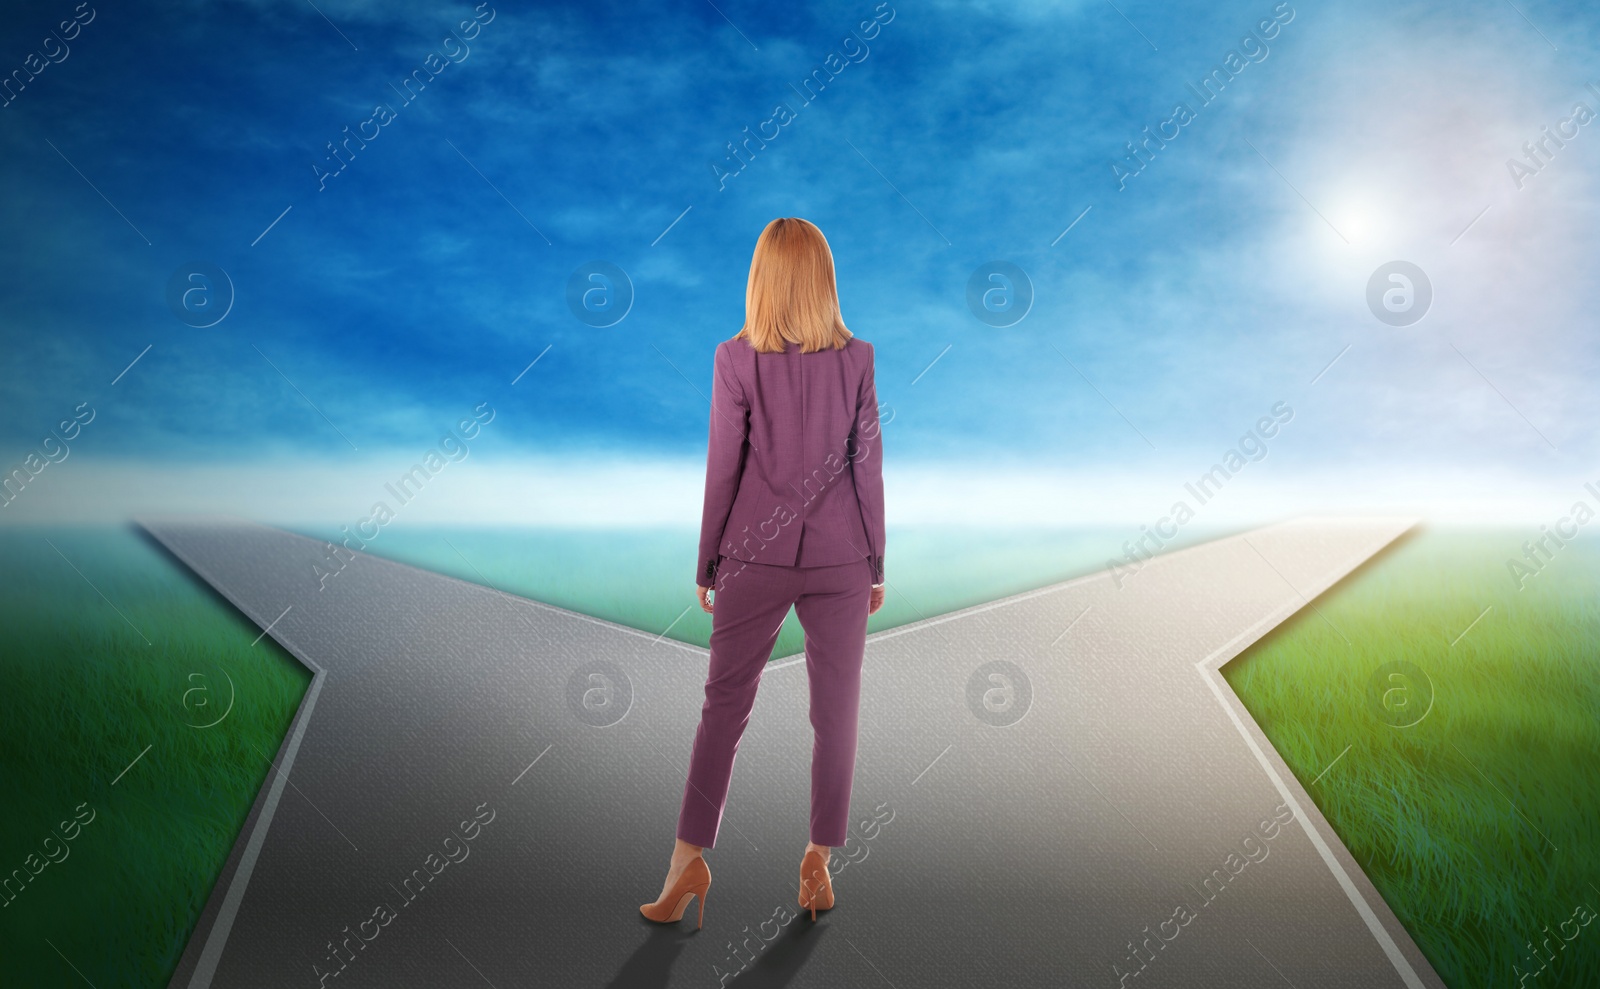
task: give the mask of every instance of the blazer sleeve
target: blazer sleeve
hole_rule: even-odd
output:
[[[866,550],[873,574],[872,583],[884,583],[885,520],[884,495],[882,475],[882,438],[875,384],[875,353],[869,346],[869,362],[859,388],[852,440],[851,463],[854,483],[863,524],[869,544]]]
[[[706,477],[696,582],[701,587],[714,587],[719,556],[718,552],[737,492],[744,462],[749,446],[748,434],[749,404],[733,372],[725,343],[718,346],[714,354]]]

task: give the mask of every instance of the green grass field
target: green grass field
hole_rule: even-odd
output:
[[[1410,537],[1330,591],[1227,667],[1224,673],[1453,989],[1519,985],[1514,969],[1548,938],[1557,959],[1523,986],[1600,985],[1600,924],[1572,927],[1574,908],[1600,909],[1600,823],[1599,553],[1576,541],[1518,592],[1503,565],[1527,533],[1432,530]],[[7,690],[0,730],[0,879],[22,869],[29,881],[0,899],[0,985],[67,985],[79,981],[68,962],[97,986],[165,986],[311,677],[275,643],[137,531],[121,527],[0,529],[0,556],[11,579],[0,607],[0,678]],[[367,549],[391,558],[705,646],[711,621],[692,604],[695,534],[691,531],[385,530]],[[983,530],[891,529],[888,602],[869,627],[879,630],[1098,570],[1127,533],[1121,530]],[[1427,718],[1403,730],[1383,724],[1367,683],[1380,663],[1408,660],[1427,673],[1435,696]],[[95,817],[68,842],[45,842],[83,803]],[[803,647],[791,614],[773,656],[792,655]],[[32,876],[24,862],[63,846],[68,856]],[[199,729],[224,711],[230,677],[236,701],[220,724]]]
[[[99,988],[165,986],[293,716],[311,676],[269,637],[252,646],[261,630],[134,533],[120,527],[0,530],[0,557],[9,580],[0,607],[0,681],[6,690],[0,728],[0,879],[20,869],[26,885],[9,887],[0,910],[0,986],[63,986],[82,983],[63,956]],[[61,841],[60,821],[73,820],[80,803],[82,824],[71,840]],[[59,858],[34,875],[27,865],[28,855]],[[219,725],[202,729],[225,710],[231,677],[236,702]]]
[[[1582,923],[1600,911],[1600,629],[1600,550],[1580,537],[1519,591],[1504,564],[1534,532],[1430,529],[1415,532],[1324,595],[1225,667],[1223,674],[1451,989],[1512,986],[1589,987],[1600,985],[1600,923]],[[1381,664],[1408,661],[1432,684],[1432,705],[1420,722],[1400,728],[1424,710],[1398,711],[1399,703],[1425,704],[1424,681],[1396,683],[1387,708],[1369,681]]]

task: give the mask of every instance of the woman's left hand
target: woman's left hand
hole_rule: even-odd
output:
[[[703,611],[707,613],[713,613],[713,601],[709,596],[712,588],[697,585],[697,591],[700,605]]]

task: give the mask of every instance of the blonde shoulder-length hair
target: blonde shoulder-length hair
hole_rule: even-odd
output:
[[[838,301],[833,260],[828,243],[818,227],[803,218],[789,217],[772,220],[759,236],[753,254],[747,286],[745,323],[734,339],[744,338],[757,352],[783,352],[789,342],[800,344],[801,353],[843,348],[853,335],[843,322]]]

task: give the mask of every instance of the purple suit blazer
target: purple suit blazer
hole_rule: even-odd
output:
[[[792,342],[783,353],[760,353],[740,337],[719,343],[714,358],[706,480],[697,577],[698,585],[711,588],[726,559],[786,566],[825,566],[867,560],[875,583],[883,583],[885,534],[881,434],[875,387],[873,347],[853,336],[843,348],[804,353]]]

